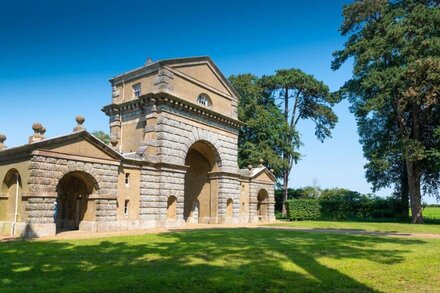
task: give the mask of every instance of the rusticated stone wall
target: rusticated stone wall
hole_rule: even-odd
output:
[[[224,171],[236,173],[238,170],[237,162],[238,148],[237,144],[238,130],[229,127],[227,131],[231,132],[233,136],[225,134],[226,129],[215,131],[206,129],[172,118],[172,115],[161,113],[157,119],[157,125],[147,126],[145,132],[153,132],[157,133],[155,140],[149,142],[149,144],[157,148],[157,161],[171,164],[184,165],[187,153],[190,147],[197,141],[204,141],[208,143],[216,155],[219,167]],[[161,108],[183,115],[185,112],[178,112],[178,110],[172,107],[167,107],[162,105]],[[209,125],[215,122],[208,121],[204,121]]]
[[[267,208],[267,212],[268,218],[261,220],[267,221],[271,221],[275,220],[274,212],[275,208],[274,185],[265,183],[256,182],[250,181],[250,191],[249,212],[249,216],[250,222],[255,222],[259,220],[258,218],[257,211],[258,197],[259,191],[263,189],[267,191],[268,195]]]
[[[143,169],[141,172],[141,178],[140,215],[141,219],[148,220],[165,221],[167,216],[167,202],[169,196],[175,196],[177,199],[177,219],[179,220],[183,219],[184,195],[184,185],[185,171],[180,170],[150,169]]]
[[[231,177],[219,177],[218,201],[218,213],[220,222],[224,222],[226,219],[226,211],[227,201],[229,198],[233,200],[233,217],[238,223],[240,211],[240,182],[237,178]]]
[[[54,215],[55,211],[54,210],[56,199],[57,198],[53,196],[49,197],[39,197],[29,198],[26,203],[25,208],[27,215],[28,221],[32,223],[54,223]]]
[[[47,156],[36,155],[32,157],[29,169],[30,173],[29,184],[30,193],[28,197],[26,208],[28,216],[28,221],[32,223],[53,223],[54,219],[54,210],[57,193],[57,186],[62,177],[71,172],[79,171],[89,174],[88,178],[91,180],[95,187],[95,194],[109,196],[117,197],[118,166],[107,164],[86,162],[55,158]],[[116,221],[116,199],[98,199],[96,202],[96,221]]]
[[[90,174],[97,188],[96,193],[117,196],[118,165],[94,163],[71,160],[61,159],[37,155],[32,158],[29,168],[30,172],[29,186],[30,192],[40,193],[49,192],[55,192],[59,181],[65,175],[71,172],[80,171]]]
[[[100,200],[96,200],[96,221],[99,222],[108,222],[115,221],[116,219],[117,200],[113,199],[98,199]]]

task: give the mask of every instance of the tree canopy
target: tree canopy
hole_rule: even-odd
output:
[[[274,75],[268,76],[263,76],[261,83],[265,89],[272,97],[280,99],[283,110],[284,119],[288,126],[291,134],[295,134],[297,136],[292,136],[288,134],[284,136],[286,143],[292,143],[298,148],[301,144],[297,130],[297,125],[300,120],[307,119],[313,121],[315,125],[315,134],[318,139],[322,141],[326,138],[331,136],[331,131],[335,126],[338,119],[332,108],[339,100],[339,97],[331,94],[327,85],[308,74],[298,69],[278,69]],[[282,176],[283,178],[283,190],[284,202],[288,197],[288,185],[290,173],[294,164],[299,158],[299,153],[295,151],[294,155],[287,153],[283,153],[283,159],[285,163]],[[283,206],[283,216],[287,212]]]
[[[435,131],[440,122],[440,115],[438,99],[440,92],[440,0],[358,0],[344,7],[344,20],[340,30],[347,39],[343,49],[335,52],[332,67],[335,71],[350,58],[354,63],[353,76],[340,90],[341,95],[348,98],[352,105],[351,109],[356,117],[365,156],[369,161],[366,166],[368,179],[378,188],[395,183],[400,188],[407,184],[411,205],[413,222],[423,223],[421,199],[421,189],[428,193],[438,193],[439,173],[436,152],[439,146]]]
[[[228,79],[240,95],[240,99],[238,107],[238,116],[239,120],[245,123],[239,134],[239,147],[238,151],[239,155],[238,163],[241,168],[245,168],[249,165],[257,165],[260,159],[264,159],[266,166],[270,169],[274,169],[275,176],[280,177],[285,166],[282,156],[283,153],[290,153],[295,156],[293,144],[286,144],[284,138],[286,135],[295,136],[295,133],[290,133],[289,127],[285,122],[281,112],[273,100],[262,87],[260,83],[260,78],[251,74],[241,74],[243,75],[232,76]]]

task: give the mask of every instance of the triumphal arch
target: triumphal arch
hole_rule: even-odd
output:
[[[70,134],[46,139],[44,126],[36,122],[32,127],[34,132],[29,138],[29,144],[17,147],[7,148],[5,144],[6,135],[0,136],[0,233],[30,236],[49,236],[65,230],[108,231],[162,227],[176,227],[192,223],[216,224],[221,223],[244,223],[274,220],[274,175],[262,165],[239,169],[237,163],[237,145],[239,129],[242,125],[237,116],[239,95],[209,57],[196,57],[164,60],[155,62],[149,60],[141,67],[110,79],[112,90],[111,103],[101,109],[109,117],[110,133],[110,142],[106,144],[88,132],[84,126],[85,118],[79,115],[76,119],[77,125]]]

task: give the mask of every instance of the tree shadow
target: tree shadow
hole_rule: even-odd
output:
[[[90,292],[107,291],[177,292],[185,291],[198,292],[318,292],[322,291],[339,292],[379,292],[343,273],[322,263],[319,258],[328,258],[338,260],[366,260],[386,265],[402,262],[408,250],[396,249],[396,245],[404,246],[426,243],[422,240],[348,235],[305,233],[282,230],[262,230],[241,228],[239,229],[214,229],[134,236],[114,237],[103,240],[95,239],[64,241],[20,241],[0,243],[0,291],[86,291]],[[383,244],[392,244],[390,249],[383,249]]]

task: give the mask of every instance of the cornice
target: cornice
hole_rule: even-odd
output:
[[[111,104],[103,107],[102,110],[105,114],[109,116],[122,113],[128,111],[142,109],[149,105],[154,105],[158,106],[162,105],[166,105],[177,108],[183,111],[186,111],[202,117],[211,121],[214,121],[223,125],[237,129],[238,129],[245,124],[240,121],[206,108],[184,100],[167,93],[150,93],[140,97],[138,99],[118,104]]]

